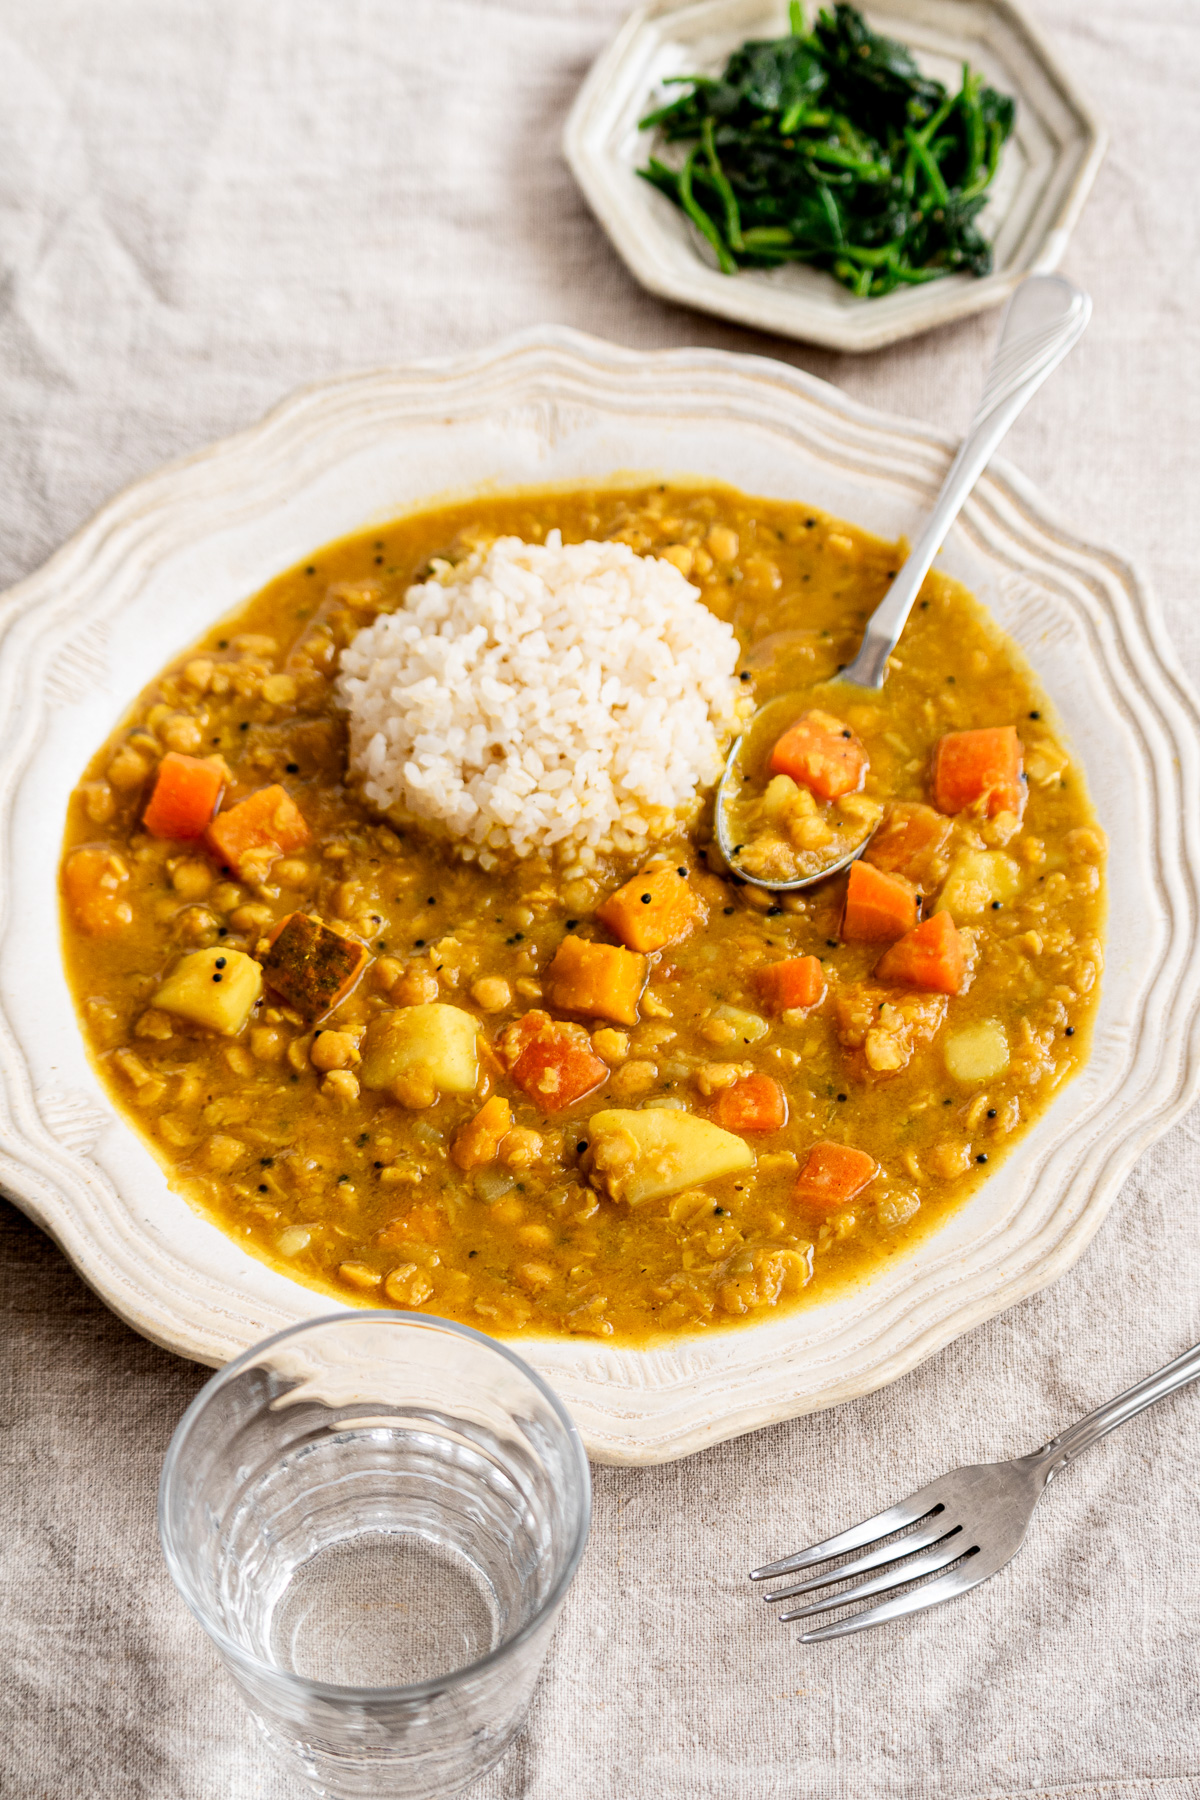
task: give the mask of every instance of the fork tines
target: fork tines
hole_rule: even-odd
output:
[[[941,1481],[845,1531],[793,1555],[751,1571],[751,1581],[770,1580],[829,1562],[868,1545],[871,1549],[805,1579],[763,1593],[769,1604],[849,1581],[852,1585],[777,1615],[783,1623],[831,1611],[907,1587],[907,1592],[801,1634],[801,1641],[808,1642],[854,1633],[955,1597],[985,1577],[970,1566],[978,1548],[936,1493]]]

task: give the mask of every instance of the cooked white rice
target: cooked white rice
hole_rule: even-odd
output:
[[[437,565],[433,578],[409,588],[401,608],[358,633],[342,655],[338,692],[349,713],[351,761],[368,801],[394,818],[415,818],[442,828],[487,866],[503,850],[523,856],[555,846],[565,861],[574,851],[585,866],[611,844],[626,850],[668,830],[694,807],[697,790],[717,780],[739,711],[736,635],[701,603],[698,592],[672,564],[609,541],[564,545],[554,530],[543,546],[503,537],[457,566]]]

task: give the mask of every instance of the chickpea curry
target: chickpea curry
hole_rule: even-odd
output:
[[[92,761],[70,802],[62,874],[65,965],[100,1078],[184,1195],[247,1249],[309,1285],[362,1304],[427,1309],[496,1332],[580,1333],[627,1343],[728,1326],[819,1296],[896,1256],[970,1194],[1085,1059],[1102,964],[1104,843],[1082,777],[1022,656],[960,584],[931,574],[879,696],[837,687],[903,551],[799,505],[683,483],[493,496],[425,512],[332,545],[282,575],[163,671]],[[732,868],[713,842],[709,790],[667,837],[592,854],[570,869],[544,854],[466,862],[446,840],[373,810],[352,777],[334,679],[344,647],[438,564],[507,534],[538,545],[556,530],[564,543],[615,540],[674,564],[742,647],[736,678],[756,710],[738,769]],[[782,882],[869,834],[862,857],[804,892],[777,895],[741,880],[737,869]]]

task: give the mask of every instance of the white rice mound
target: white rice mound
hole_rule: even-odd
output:
[[[435,564],[433,577],[408,589],[402,607],[359,632],[342,654],[338,693],[349,714],[351,763],[367,800],[390,817],[425,821],[454,838],[465,856],[492,867],[499,851],[523,857],[555,847],[560,858],[591,866],[598,851],[636,849],[694,812],[696,791],[716,781],[739,716],[738,642],[730,626],[714,616],[675,565],[612,541],[564,545],[554,530],[542,545],[502,537],[456,566]]]

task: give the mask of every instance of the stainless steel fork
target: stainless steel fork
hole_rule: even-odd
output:
[[[1035,1507],[1048,1482],[1080,1453],[1130,1417],[1200,1376],[1199,1344],[1081,1420],[1032,1454],[1004,1462],[959,1468],[920,1490],[908,1499],[823,1542],[751,1572],[751,1581],[772,1580],[872,1547],[814,1576],[766,1592],[763,1598],[772,1603],[848,1581],[849,1587],[778,1614],[781,1622],[812,1617],[886,1593],[896,1596],[800,1634],[803,1642],[813,1642],[861,1631],[947,1601],[982,1583],[1005,1566],[1022,1546]]]

